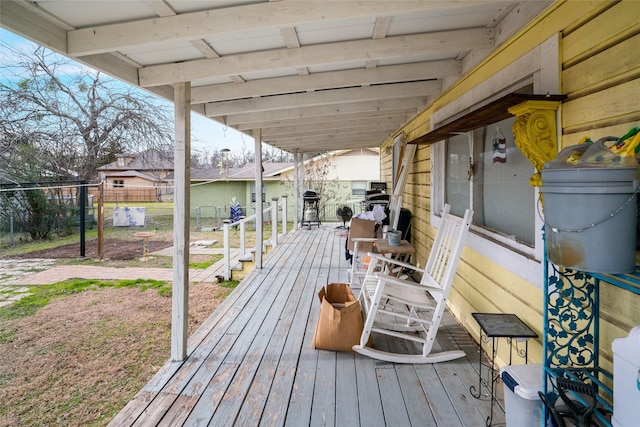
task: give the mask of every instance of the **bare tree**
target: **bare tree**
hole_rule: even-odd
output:
[[[133,153],[152,148],[162,152],[171,152],[173,133],[173,122],[170,107],[153,96],[75,63],[41,47],[36,47],[31,53],[2,44],[0,60],[3,78],[0,82],[0,146],[9,153],[20,145],[33,146],[47,157],[43,175],[52,175],[67,179],[77,178],[91,181],[96,179],[96,168],[116,160],[116,155],[124,152]],[[0,169],[11,166],[11,156],[5,156],[2,160],[9,164],[0,164]]]
[[[195,168],[219,168],[224,162],[225,168],[228,162],[229,167],[239,168],[249,163],[255,161],[255,156],[244,144],[239,152],[235,152],[231,149],[227,149],[228,151],[213,149],[209,150],[205,149],[192,149],[191,166]],[[262,152],[262,161],[265,163],[282,163],[293,162],[293,155],[280,149],[272,147],[264,144]]]
[[[36,47],[31,51],[25,51],[0,43],[0,177],[0,182],[29,182],[38,187],[40,181],[83,179],[90,182],[97,179],[96,168],[116,160],[117,155],[123,153],[138,153],[152,150],[162,153],[172,153],[173,121],[169,105],[146,93],[75,63],[41,47]],[[0,216],[13,215],[34,240],[48,238],[56,224],[69,218],[66,203],[50,189],[33,189],[0,192]]]
[[[326,153],[322,155],[318,155],[304,163],[304,180],[303,187],[300,191],[302,193],[307,190],[312,190],[316,192],[319,198],[318,204],[318,208],[321,215],[330,215],[326,211],[328,207],[338,202],[337,197],[339,191],[345,186],[340,182],[338,177],[332,178],[329,177],[336,156],[330,153]],[[293,190],[294,186],[293,180],[289,177],[286,187],[289,194],[294,194]]]

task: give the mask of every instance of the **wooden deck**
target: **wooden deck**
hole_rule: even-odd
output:
[[[295,426],[484,426],[489,410],[489,400],[472,398],[469,388],[478,385],[478,348],[466,331],[448,313],[438,335],[438,345],[443,348],[462,348],[468,356],[451,362],[427,365],[403,365],[377,361],[360,355],[311,349],[311,343],[320,306],[317,295],[319,289],[328,283],[346,281],[348,265],[344,256],[344,232],[332,225],[292,232],[266,257],[263,269],[252,272],[189,339],[188,359],[183,362],[168,362],[160,371],[111,422],[110,426],[155,425],[270,426],[290,425]],[[375,336],[373,346],[407,351],[406,342]],[[494,423],[504,422],[504,412],[498,404],[494,408]]]

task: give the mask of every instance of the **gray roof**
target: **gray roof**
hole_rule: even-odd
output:
[[[120,164],[118,160],[102,166],[96,169],[101,171],[108,170],[119,170],[123,171],[136,170],[141,171],[174,170],[173,153],[162,153],[156,150],[149,149],[137,154],[124,154],[118,157],[126,158],[124,164]]]
[[[219,168],[207,169],[191,169],[191,181],[196,181],[219,180],[226,179],[238,181],[252,181],[256,179],[255,170],[255,163],[248,163],[240,168],[229,168],[228,172]],[[264,169],[263,176],[263,180],[277,179],[281,171],[289,169],[293,163],[273,163],[269,162],[262,164]],[[166,179],[172,179],[173,175],[169,175]]]

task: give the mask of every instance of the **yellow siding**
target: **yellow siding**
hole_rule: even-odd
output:
[[[434,112],[466,94],[476,86],[556,34],[562,35],[560,58],[564,61],[558,67],[562,74],[562,92],[569,97],[560,110],[561,146],[575,144],[583,135],[590,135],[594,139],[608,135],[621,135],[640,120],[640,58],[637,47],[640,43],[640,9],[637,2],[627,0],[618,3],[607,1],[559,1],[526,28],[502,46],[469,74],[464,77],[402,129],[411,140],[429,131],[429,118]],[[471,316],[472,312],[514,312],[542,336],[543,294],[541,290],[469,248],[465,248],[450,298],[450,307],[477,341],[479,328]],[[430,197],[430,148],[422,145],[417,152],[405,190],[404,205],[415,215],[412,222],[413,242],[417,249],[416,263],[423,265],[435,234],[429,223]],[[631,327],[640,323],[640,297],[604,284],[601,293],[601,365],[611,371],[611,340],[627,335]],[[537,362],[542,360],[541,338],[529,344],[530,361]],[[383,175],[389,182],[391,163],[382,157]],[[506,360],[506,351],[499,354],[499,364]]]
[[[387,154],[384,149],[381,149],[380,160],[380,166],[381,170],[380,175],[380,182],[386,182],[388,190],[392,188],[392,161],[393,157],[390,150]]]

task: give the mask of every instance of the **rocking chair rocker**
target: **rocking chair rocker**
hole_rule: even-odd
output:
[[[456,359],[465,355],[462,350],[431,353],[445,308],[465,240],[472,218],[472,211],[467,209],[463,219],[449,214],[450,207],[447,203],[444,209],[440,226],[424,270],[398,260],[369,253],[371,259],[359,296],[366,317],[360,344],[352,347],[355,352],[377,359],[397,363],[433,363]],[[422,344],[422,354],[401,354],[382,351],[366,346],[372,332],[375,332],[416,342]],[[406,271],[422,273],[422,280],[418,283],[393,276],[385,273],[402,267]],[[426,333],[426,337],[419,335],[418,331]]]

